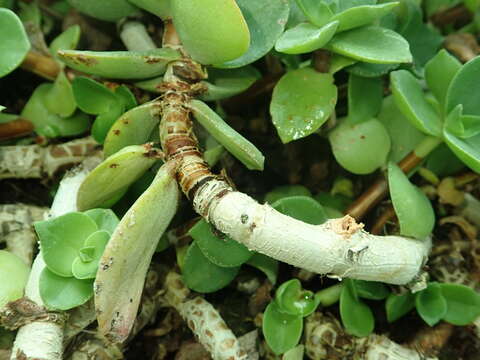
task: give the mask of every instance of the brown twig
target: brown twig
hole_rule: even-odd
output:
[[[0,124],[0,140],[6,140],[26,135],[32,132],[34,128],[32,123],[29,121],[24,119],[18,118],[18,119],[5,123]]]
[[[379,235],[382,231],[386,223],[390,221],[396,217],[396,214],[394,208],[390,204],[383,212],[381,216],[377,219],[375,223],[372,227],[370,231],[372,234]]]
[[[464,25],[468,23],[472,20],[472,13],[462,4],[459,5],[437,13],[431,16],[431,20],[436,27],[442,27],[447,25],[454,24],[460,26]]]
[[[29,51],[21,66],[25,70],[32,72],[48,80],[54,80],[57,76],[61,69],[58,63],[52,58],[38,53],[33,51]]]

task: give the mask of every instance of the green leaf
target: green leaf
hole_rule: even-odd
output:
[[[77,208],[82,211],[101,206],[117,195],[121,191],[126,191],[128,187],[140,177],[149,168],[158,160],[155,151],[149,146],[132,145],[124,148],[106,159],[92,171],[88,175],[80,187],[77,198]]]
[[[70,67],[81,72],[107,78],[122,79],[144,79],[160,75],[164,73],[169,62],[177,60],[181,57],[180,53],[176,50],[168,48],[162,48],[151,50],[138,52],[134,51],[104,51],[100,52],[92,51],[60,50],[58,53],[60,60]]]
[[[367,305],[357,298],[353,288],[354,286],[350,279],[344,279],[345,284],[342,288],[340,299],[340,316],[345,329],[348,333],[358,337],[362,337],[370,335],[374,328],[374,317],[370,309]]]
[[[116,121],[124,112],[124,106],[121,101],[120,97],[116,96],[116,101],[107,111],[98,115],[95,120],[92,127],[91,132],[92,136],[98,143],[103,144],[107,135],[109,131],[112,126]]]
[[[210,101],[219,100],[233,96],[242,92],[249,88],[255,81],[261,77],[259,72],[251,66],[247,66],[235,69],[227,70],[211,68],[208,71],[209,76],[208,81],[201,82],[206,85],[207,91],[199,96],[200,99],[204,101]]]
[[[350,74],[348,86],[348,114],[349,122],[353,124],[368,120],[377,115],[381,107],[383,98],[383,83],[381,78],[365,78]]]
[[[330,132],[328,136],[336,161],[344,168],[350,172],[357,174],[369,174],[385,164],[391,145],[390,137],[387,131],[381,122],[374,118],[362,122],[357,124],[351,124],[347,117],[341,121],[339,125]]]
[[[0,8],[0,77],[7,75],[21,64],[30,48],[30,43],[22,23],[15,13],[8,9],[4,8]]]
[[[287,215],[301,221],[314,225],[318,225],[323,223],[328,220],[323,208],[317,201],[307,196],[291,196],[289,197],[285,197],[278,200],[271,205],[272,207],[283,214]]]
[[[425,65],[425,79],[430,89],[440,104],[444,105],[450,84],[455,75],[460,69],[462,65],[456,58],[449,54],[446,50],[443,49]]]
[[[81,30],[79,25],[72,25],[55,38],[50,44],[49,48],[51,53],[53,57],[57,58],[57,51],[62,50],[72,50],[76,48],[80,39]]]
[[[436,283],[429,283],[428,287],[418,293],[415,298],[415,303],[417,311],[420,316],[429,326],[433,326],[441,320],[445,315],[447,311],[447,303],[445,299],[442,294],[440,284]]]
[[[191,289],[198,292],[205,293],[214,292],[228,285],[236,276],[240,268],[239,266],[235,267],[222,267],[215,264],[208,259],[202,252],[196,242],[193,242],[189,247],[187,251],[182,269],[182,274],[185,284]]]
[[[265,202],[272,204],[278,200],[286,197],[297,196],[303,196],[312,197],[310,190],[302,185],[285,185],[283,186],[279,186],[275,188],[269,192],[265,195]]]
[[[285,32],[277,41],[275,45],[275,50],[287,54],[301,54],[313,51],[323,47],[331,40],[335,33],[339,24],[338,20],[328,23],[320,28],[309,23],[301,23]]]
[[[430,153],[426,160],[425,167],[437,175],[437,177],[441,178],[449,176],[456,174],[463,169],[465,165],[449,148],[446,143],[442,143]]]
[[[330,8],[325,2],[316,0],[296,0],[297,4],[311,23],[319,27],[324,25],[329,22],[333,14],[332,10]]]
[[[56,78],[52,88],[50,90],[45,96],[45,105],[47,109],[51,112],[59,115],[63,117],[68,117],[72,115],[75,111],[77,106],[70,81],[65,75],[64,71],[60,71],[60,72]]]
[[[386,298],[390,293],[388,289],[383,283],[370,281],[360,280],[352,280],[354,286],[357,293],[359,297],[367,299],[376,300],[382,300]]]
[[[0,309],[2,309],[8,302],[17,300],[23,296],[25,286],[29,276],[30,268],[19,258],[15,255],[5,250],[0,250],[0,277],[3,281],[0,281]]]
[[[399,71],[392,72],[390,77],[392,90],[395,101],[398,107],[402,112],[415,127],[424,133],[434,136],[439,136],[441,131],[441,125],[439,117],[430,103],[426,101],[424,93],[419,83],[412,74],[405,70],[397,70]]]
[[[39,285],[40,295],[47,308],[54,310],[68,310],[81,305],[88,301],[93,295],[93,280],[80,280],[73,277],[61,277],[52,272],[48,268],[44,268],[39,279]]]
[[[103,230],[107,232],[111,235],[114,231],[119,222],[119,220],[117,216],[112,210],[108,209],[103,209],[97,208],[99,209],[92,209],[84,212],[84,214],[90,217],[96,223],[99,230]]]
[[[35,131],[40,135],[48,137],[67,136],[75,136],[83,133],[89,128],[90,124],[88,116],[82,113],[78,113],[68,118],[63,118],[49,111],[46,106],[46,98],[52,89],[53,85],[52,84],[44,83],[37,87],[34,91],[21,113],[21,117],[27,119],[33,123],[35,127]]]
[[[250,35],[248,27],[240,9],[234,0],[225,0],[220,2],[217,0],[204,0],[200,2],[196,0],[171,0],[171,7],[173,22],[184,47],[187,53],[195,60],[203,64],[220,64],[237,58],[243,55],[248,50],[250,42]]]
[[[72,277],[72,264],[87,238],[98,229],[97,225],[91,218],[84,214],[77,212],[71,212],[53,219],[33,223],[40,241],[40,246],[44,260],[49,270],[60,276],[67,277]]]
[[[126,0],[104,0],[100,1],[94,0],[67,0],[69,4],[85,14],[100,20],[116,22],[127,16],[138,14],[138,10]]]
[[[445,321],[458,326],[463,326],[468,324],[475,320],[480,314],[480,295],[470,288],[465,285],[444,283],[445,284],[440,284],[442,294],[447,303],[447,311],[443,318]]]
[[[447,145],[458,158],[465,164],[474,171],[480,173],[480,149],[478,145],[480,142],[480,134],[474,136],[467,139],[462,139],[452,134],[446,129],[444,129],[444,139]]]
[[[377,0],[329,0],[331,6],[335,8],[335,12],[339,13],[354,7],[369,5],[375,5],[377,2]]]
[[[398,166],[390,162],[388,166],[388,179],[390,194],[394,208],[400,224],[400,233],[405,236],[409,236],[417,238],[424,238],[432,232],[435,222],[435,215],[431,203],[423,192],[415,186],[411,184],[406,175],[402,172]]]
[[[203,219],[200,219],[189,231],[189,235],[193,238],[205,257],[210,261],[215,264],[222,267],[235,267],[239,266],[247,261],[252,257],[253,253],[242,244],[222,234],[215,234],[214,230],[210,224]]]
[[[279,266],[278,261],[272,258],[262,254],[258,253],[254,253],[254,254],[246,263],[246,264],[254,267],[261,271],[265,274],[273,286],[277,282],[278,270]]]
[[[392,2],[378,5],[365,5],[353,7],[336,14],[329,21],[339,21],[339,25],[337,31],[338,32],[344,31],[360,27],[374,23],[378,19],[391,12],[401,3],[397,2]]]
[[[320,73],[311,68],[304,68],[290,71],[284,75],[276,85],[274,89],[270,106],[270,111],[272,120],[283,143],[285,143],[302,138],[311,134],[327,121],[335,107],[337,99],[337,89],[332,75]]]
[[[393,96],[389,96],[384,98],[380,112],[378,114],[378,119],[385,127],[390,136],[391,145],[388,159],[393,162],[397,163],[401,160],[418,145],[425,136],[421,131],[414,127],[402,113],[396,105]]]
[[[402,317],[409,312],[415,307],[415,297],[412,293],[408,292],[401,295],[396,295],[392,293],[389,295],[385,303],[386,313],[388,322],[393,322],[397,320]]]
[[[201,101],[197,100],[191,100],[188,104],[188,106],[192,111],[195,118],[209,133],[233,155],[245,165],[248,169],[255,170],[263,170],[264,158],[263,154],[250,142],[224,122],[222,118],[207,105]]]
[[[461,68],[455,75],[451,81],[446,97],[445,108],[445,113],[448,114],[459,104],[463,104],[463,114],[468,115],[480,115],[480,103],[477,96],[480,91],[480,57],[476,57],[465,64]]]
[[[159,17],[164,20],[171,17],[170,0],[127,0],[136,6],[145,10]]]
[[[235,59],[219,65],[222,67],[229,68],[239,67],[252,63],[267,54],[273,47],[275,42],[282,33],[287,22],[289,11],[288,2],[283,0],[237,0],[236,2],[242,12],[249,29],[250,35],[250,45],[247,52]]]
[[[96,275],[100,259],[110,238],[110,233],[109,232],[102,230],[94,232],[85,241],[83,248],[78,251],[81,253],[83,249],[88,249],[88,258],[82,258],[80,254],[75,259],[72,264],[72,273],[75,278],[80,279],[94,279]]]
[[[95,282],[95,303],[100,332],[116,342],[123,342],[129,335],[137,314],[147,272],[153,255],[159,241],[177,210],[180,193],[175,177],[175,163],[165,163],[160,169],[152,183],[121,219],[105,249],[101,259]]]
[[[126,109],[127,110],[129,110],[137,106],[138,104],[135,96],[126,85],[120,85],[114,89],[114,92],[117,97]]]
[[[343,32],[335,36],[329,43],[327,48],[334,52],[363,62],[384,64],[403,63],[411,62],[412,58],[409,50],[409,46],[407,41],[397,33],[391,30],[374,26],[367,26]]]
[[[303,331],[303,319],[301,315],[294,316],[281,312],[275,302],[271,302],[267,307],[264,313],[262,327],[263,333],[268,346],[272,349],[275,354],[279,355],[295,347],[299,341]]]
[[[301,282],[297,279],[292,279],[280,285],[276,292],[275,301],[279,310],[290,315],[306,317],[315,311],[319,304],[313,292],[302,289]]]
[[[157,101],[153,101],[141,105],[132,109],[120,116],[117,120],[111,127],[105,139],[104,146],[104,152],[107,157],[112,155],[127,146],[144,144],[149,141],[152,131],[157,130],[161,112],[161,106]]]
[[[346,68],[347,71],[352,74],[363,77],[378,77],[386,74],[393,70],[399,67],[399,63],[389,64],[377,64],[362,62],[358,62],[353,65]]]
[[[320,192],[313,197],[318,202],[324,207],[332,208],[340,212],[342,212],[352,203],[352,199],[344,195],[340,194],[332,194],[324,192]]]
[[[117,104],[118,100],[114,93],[104,85],[90,78],[79,76],[74,79],[72,83],[73,93],[78,106],[81,110],[89,114],[93,114],[97,115],[108,111]]]

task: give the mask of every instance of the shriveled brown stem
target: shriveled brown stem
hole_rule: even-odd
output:
[[[57,76],[61,69],[59,64],[51,57],[46,56],[33,51],[29,51],[26,57],[22,63],[21,67],[26,70],[34,73],[48,80],[54,80]]]
[[[34,127],[30,121],[20,118],[15,120],[5,123],[0,124],[0,140],[6,140],[26,135],[32,132]]]

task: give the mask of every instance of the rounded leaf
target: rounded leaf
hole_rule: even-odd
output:
[[[254,253],[253,256],[245,263],[251,266],[256,268],[264,273],[273,286],[276,283],[278,275],[278,270],[279,266],[278,261],[272,258],[262,254],[258,253]]]
[[[302,138],[311,134],[327,121],[331,114],[336,104],[337,98],[337,89],[332,75],[317,72],[311,68],[301,68],[286,73],[277,84],[274,89],[270,106],[270,111],[272,120],[283,143],[285,143]]]
[[[275,188],[269,192],[265,195],[265,202],[272,204],[278,200],[286,197],[297,196],[304,196],[311,197],[312,195],[309,189],[302,185],[285,185],[283,186],[279,186]]]
[[[357,174],[367,174],[373,172],[385,163],[390,150],[391,143],[389,134],[381,122],[374,118],[357,124],[351,124],[347,117],[334,129],[329,134],[329,139],[335,158],[340,165],[350,172]]]
[[[341,319],[346,331],[350,334],[359,337],[369,336],[374,328],[374,317],[372,311],[367,305],[357,298],[354,292],[352,283],[347,278],[340,294],[340,311]]]
[[[415,300],[416,308],[418,313],[423,320],[430,326],[432,326],[439,322],[445,315],[447,311],[447,303],[444,297],[443,297],[440,285],[437,283],[430,283],[427,288],[417,293]]]
[[[240,93],[247,89],[260,77],[260,73],[254,68],[250,66],[244,66],[246,67],[228,70],[218,69],[212,68],[208,70],[209,77],[208,80],[203,82],[207,86],[207,91],[201,94],[199,98],[205,101],[209,101],[218,100],[230,97]]]
[[[119,192],[124,191],[134,182],[143,175],[144,172],[158,160],[158,153],[148,145],[133,145],[125,148],[105,159],[101,164],[91,171],[83,182],[79,189],[77,197],[77,206],[79,210],[86,210],[97,207],[100,207],[118,194]]]
[[[17,300],[23,296],[25,286],[27,282],[30,270],[28,266],[19,258],[15,255],[5,250],[0,250],[0,277],[3,281],[0,281],[0,309],[4,307],[8,302]]]
[[[253,253],[242,244],[222,234],[215,234],[214,230],[211,225],[203,219],[195,224],[189,231],[189,235],[193,238],[205,257],[216,265],[224,267],[235,267],[239,266],[247,261],[252,257]]]
[[[295,347],[299,341],[303,331],[303,319],[301,315],[294,316],[281,312],[275,302],[271,302],[267,307],[264,313],[262,325],[263,334],[267,343],[275,354],[279,355]]]
[[[76,258],[72,264],[72,272],[74,277],[78,279],[93,279],[95,278],[100,260],[106,246],[110,238],[110,234],[107,231],[102,230],[94,232],[85,241],[83,248],[79,250],[80,255]],[[88,249],[88,256],[82,256],[82,250],[86,248]]]
[[[98,229],[96,223],[89,217],[83,213],[75,212],[71,212],[53,219],[33,223],[39,239],[43,258],[47,266],[51,271],[60,276],[68,277],[72,276],[72,263],[78,255],[78,251],[82,248],[86,239]]]
[[[419,238],[424,238],[432,232],[435,222],[435,215],[431,203],[424,193],[410,182],[407,177],[396,164],[389,163],[388,168],[388,181],[391,199],[398,219],[400,224],[400,233],[405,236],[409,236]]]
[[[329,21],[339,21],[338,32],[344,31],[371,24],[385,15],[393,11],[393,9],[399,5],[399,2],[388,3],[375,5],[364,5],[352,7],[334,15]]]
[[[61,50],[57,52],[61,61],[70,67],[81,72],[106,78],[123,79],[143,79],[158,76],[165,72],[167,64],[172,61],[177,60],[181,57],[180,53],[176,50],[168,48],[162,48],[139,52],[135,51],[103,51],[99,52],[93,51]]]
[[[187,251],[182,269],[182,276],[185,283],[192,290],[203,293],[207,293],[214,292],[226,286],[234,279],[238,272],[240,267],[220,267],[209,260],[202,252],[196,242],[193,242],[189,247]]]
[[[277,41],[275,45],[275,49],[276,51],[288,54],[300,54],[310,52],[322,48],[331,40],[335,33],[339,24],[337,20],[324,25],[320,28],[309,23],[302,23],[286,31]]]
[[[465,164],[475,172],[480,173],[480,149],[478,145],[480,142],[480,134],[466,139],[459,138],[444,129],[444,139],[447,145],[458,158]]]
[[[302,289],[301,282],[297,279],[292,279],[280,285],[276,292],[275,301],[280,311],[287,313],[291,315],[306,317],[315,311],[319,303],[313,292]]]
[[[40,295],[47,308],[54,310],[68,310],[81,305],[88,301],[93,295],[93,280],[80,280],[73,277],[61,277],[52,272],[48,268],[44,268],[39,279],[39,285]]]
[[[358,62],[353,65],[346,68],[349,73],[364,77],[378,77],[386,74],[395,69],[399,67],[399,63],[387,64],[378,64],[363,62]]]
[[[272,207],[281,213],[312,225],[318,225],[323,223],[328,220],[328,219],[322,206],[317,201],[310,197],[306,196],[291,196],[289,197],[285,197],[278,200],[271,205]]]
[[[229,68],[234,68],[246,65],[254,62],[262,57],[272,49],[276,41],[283,31],[289,15],[289,6],[287,1],[281,0],[235,0],[245,18],[250,34],[250,45],[247,52],[235,59],[221,64],[220,67]]]
[[[109,109],[118,102],[114,93],[104,85],[90,78],[79,76],[74,79],[72,83],[73,93],[78,107],[83,111],[89,114],[93,114],[97,115],[109,111]]]
[[[390,292],[386,286],[382,283],[378,282],[361,280],[353,280],[353,284],[357,293],[359,297],[367,299],[376,300],[383,300],[388,296]]]
[[[314,0],[296,0],[296,3],[301,10],[311,23],[319,27],[320,27],[328,23],[333,15],[333,12],[326,2],[322,1]]]
[[[388,322],[393,322],[397,320],[402,317],[410,311],[415,307],[415,297],[412,293],[408,292],[404,294],[398,295],[391,293],[388,297],[385,303],[386,313]]]
[[[103,144],[107,135],[109,131],[112,126],[116,121],[124,112],[124,106],[119,98],[117,96],[117,100],[108,111],[98,115],[95,120],[92,127],[91,132],[92,136],[98,143]]]
[[[370,78],[360,77],[350,73],[348,85],[348,118],[351,123],[358,123],[375,117],[379,111],[382,104],[383,96],[383,82],[381,78]]]
[[[171,0],[171,7],[173,22],[180,38],[188,54],[195,60],[203,64],[220,64],[238,58],[248,50],[250,42],[250,36],[248,27],[240,9],[234,0],[204,0],[200,1],[194,0]]]
[[[170,0],[127,0],[136,6],[145,10],[153,14],[154,14],[162,19],[166,19],[171,17]]]
[[[106,231],[110,234],[112,234],[119,222],[119,220],[117,216],[112,210],[108,209],[103,209],[99,208],[97,209],[92,209],[84,212],[84,214],[90,217],[97,224],[98,230],[102,230]]]
[[[127,16],[137,13],[137,8],[132,5],[128,0],[100,0],[102,1],[94,0],[67,0],[69,4],[77,9],[81,12],[95,18],[102,20],[115,22]]]
[[[369,63],[387,64],[394,63],[407,63],[412,61],[412,57],[409,48],[409,44],[404,38],[394,31],[385,28],[373,26],[367,26],[343,32],[335,36],[328,44],[328,48],[333,52],[361,61]]]
[[[0,77],[5,76],[19,66],[27,54],[30,48],[30,43],[22,23],[15,13],[8,9],[4,8],[0,8]]]
[[[447,303],[447,311],[443,318],[445,321],[458,326],[463,326],[469,324],[480,316],[480,295],[470,288],[466,286],[458,284],[448,284],[440,284],[442,294]]]
[[[60,71],[53,85],[48,92],[45,97],[45,105],[47,109],[51,112],[59,115],[63,117],[68,117],[73,114],[77,107],[72,88],[70,81],[65,74],[64,71]]]
[[[57,50],[68,50],[75,49],[80,39],[81,30],[79,25],[72,25],[55,38],[50,44],[49,48],[51,53],[53,57],[57,58]]]

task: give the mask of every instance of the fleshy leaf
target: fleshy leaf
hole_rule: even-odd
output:
[[[72,276],[72,264],[87,238],[98,229],[97,225],[91,218],[84,214],[77,212],[71,212],[53,219],[37,222],[33,225],[38,235],[43,258],[47,266],[51,271],[60,276],[68,277]]]
[[[443,318],[445,321],[458,326],[463,326],[470,323],[480,316],[480,296],[472,289],[464,285],[456,284],[440,284],[442,294],[447,303],[447,311]]]
[[[4,250],[0,250],[0,277],[3,281],[0,281],[0,309],[2,309],[8,302],[17,300],[23,296],[25,286],[29,276],[30,269],[22,260],[12,253]]]
[[[412,293],[408,292],[400,295],[396,295],[392,293],[389,295],[385,303],[386,313],[388,322],[393,322],[397,320],[402,317],[410,311],[415,307],[415,297]]]
[[[73,277],[61,277],[52,272],[48,268],[44,268],[40,275],[39,282],[40,295],[47,308],[54,310],[68,310],[81,305],[88,301],[93,295],[93,280],[80,280]]]
[[[415,127],[421,131],[429,135],[436,136],[440,136],[441,126],[439,116],[435,111],[431,104],[426,101],[424,93],[419,83],[412,74],[405,70],[397,70],[399,71],[392,72],[390,77],[393,95],[396,103],[398,107],[402,112]]]
[[[319,304],[315,297],[313,292],[302,289],[301,282],[297,279],[292,279],[282,284],[277,290],[275,297],[275,301],[280,311],[292,315],[305,317],[314,312]]]
[[[475,172],[480,173],[480,149],[478,145],[480,142],[480,134],[474,136],[467,139],[462,139],[452,134],[445,129],[444,130],[444,139],[447,145],[458,158],[470,168]]]
[[[93,248],[93,252],[89,254],[91,258],[89,262],[84,260],[88,260],[79,256],[73,261],[72,266],[72,273],[75,278],[80,279],[94,279],[96,275],[100,259],[108,242],[110,238],[110,234],[107,231],[101,230],[95,232],[88,237],[85,241],[84,246],[79,252],[86,248]]]
[[[176,50],[168,48],[161,48],[142,52],[126,51],[104,51],[100,52],[92,51],[62,50],[58,52],[59,58],[69,66],[74,69],[82,72],[107,78],[124,79],[141,79],[148,78],[160,75],[164,73],[168,62],[180,59],[180,53]]]
[[[329,42],[327,47],[333,52],[341,54],[363,62],[385,64],[402,63],[410,63],[412,59],[407,41],[397,33],[389,29],[373,26],[367,26],[343,32],[337,35]]]
[[[347,71],[352,74],[363,77],[378,77],[386,74],[395,69],[399,67],[399,63],[387,64],[378,64],[363,62],[358,62],[353,65],[346,68]]]
[[[75,111],[77,106],[70,81],[65,75],[64,71],[60,71],[60,72],[56,78],[52,88],[46,93],[45,100],[45,105],[50,112],[57,114],[63,117],[68,117],[72,115]]]
[[[162,19],[170,18],[171,16],[170,4],[170,0],[127,0],[131,3],[153,14],[154,14]]]
[[[214,292],[226,286],[234,279],[238,272],[240,267],[222,267],[215,264],[209,260],[202,252],[196,242],[193,242],[189,247],[186,254],[182,268],[182,276],[185,283],[189,288],[197,292],[206,293]]]
[[[329,140],[331,144],[333,153],[338,163],[347,170],[356,174],[369,174],[385,164],[391,145],[390,137],[386,129],[382,123],[374,118],[362,122],[357,124],[351,124],[347,117],[334,129],[329,134]]]
[[[400,224],[400,233],[405,236],[409,236],[419,238],[424,238],[432,232],[435,222],[435,215],[431,203],[424,193],[410,182],[407,177],[396,164],[389,163],[388,168],[388,179],[390,194],[394,208]]]
[[[310,22],[318,27],[322,26],[329,22],[333,14],[332,10],[330,8],[325,2],[317,0],[296,0],[296,2],[299,7],[303,12]]]
[[[79,108],[83,111],[89,114],[93,114],[97,115],[109,111],[110,108],[116,104],[118,100],[112,91],[102,84],[90,78],[80,76],[73,79],[72,85],[74,96]]]
[[[220,65],[220,67],[231,68],[243,66],[254,62],[262,57],[272,49],[277,39],[282,33],[287,22],[289,11],[288,2],[283,0],[236,0],[236,2],[242,12],[248,26],[250,34],[250,45],[246,53],[235,59],[227,62]]]
[[[350,124],[358,123],[372,118],[378,113],[381,107],[383,98],[383,84],[381,78],[365,78],[350,74],[348,86],[348,116]]]
[[[295,27],[288,30],[278,39],[275,45],[275,49],[276,51],[288,54],[301,54],[313,51],[323,47],[332,39],[337,29],[339,23],[337,20],[326,24],[320,28],[309,23],[303,23],[299,24]]]
[[[281,78],[274,89],[270,106],[270,112],[272,116],[272,120],[283,143],[285,143],[302,138],[311,134],[327,121],[331,114],[336,104],[337,98],[337,89],[332,75],[320,73],[311,68],[303,68],[290,71]]]
[[[97,116],[93,124],[91,131],[92,136],[98,143],[103,144],[107,135],[109,131],[112,126],[116,121],[124,112],[124,106],[119,96],[116,96],[116,102],[112,104],[108,111],[102,113]]]
[[[99,230],[103,230],[111,234],[113,233],[115,229],[119,222],[119,220],[117,216],[112,210],[108,209],[102,209],[92,209],[84,212],[84,214],[90,217],[96,223]]]
[[[260,76],[259,71],[249,65],[244,67],[230,70],[217,69],[213,68],[208,70],[209,77],[208,80],[203,82],[207,87],[207,91],[199,96],[202,101],[211,101],[218,100],[230,97],[240,93],[249,88]]]
[[[15,13],[8,9],[4,8],[0,8],[0,77],[5,76],[19,66],[27,54],[30,48],[30,43],[22,23]]]
[[[95,303],[100,332],[115,342],[123,342],[129,334],[136,317],[147,271],[158,242],[172,219],[177,209],[179,196],[178,186],[175,177],[174,164],[166,163],[161,167],[152,183],[127,212],[120,221],[109,241],[101,259],[95,282]]]
[[[252,257],[253,253],[247,249],[244,245],[224,235],[221,237],[214,232],[211,225],[203,219],[195,224],[189,231],[189,235],[193,238],[204,255],[208,260],[221,267],[235,267],[239,266],[247,261]]]
[[[415,302],[417,311],[421,318],[430,326],[432,326],[439,322],[445,315],[447,311],[447,303],[444,297],[443,297],[440,285],[437,283],[430,283],[427,288],[421,291],[416,295]]]
[[[140,145],[149,141],[151,133],[156,129],[160,120],[161,106],[157,101],[153,101],[141,105],[130,110],[122,115],[111,127],[105,139],[104,146],[104,152],[107,157],[112,155],[127,146],[134,145]]]
[[[376,300],[382,300],[386,298],[390,293],[387,287],[383,283],[370,281],[360,280],[353,280],[353,285],[359,297],[367,299]]]
[[[273,203],[272,207],[283,214],[290,216],[298,220],[314,225],[318,225],[323,223],[328,220],[323,208],[317,201],[307,196],[291,196],[282,198]]]
[[[286,197],[297,196],[306,196],[311,197],[312,195],[309,189],[302,185],[286,185],[280,186],[275,188],[269,192],[265,195],[265,202],[272,204],[278,200]]]
[[[279,266],[278,261],[272,258],[262,254],[258,253],[254,253],[254,255],[245,263],[256,268],[264,273],[273,286],[277,282],[278,270]]]
[[[371,24],[390,12],[399,5],[399,2],[392,2],[388,3],[375,5],[365,5],[353,7],[336,14],[329,21],[339,21],[337,32],[345,31],[348,30]]]
[[[350,334],[359,337],[367,336],[374,330],[374,317],[369,307],[355,296],[354,289],[353,290],[354,285],[350,279],[346,279],[345,278],[340,297],[340,311],[341,319],[346,331]]]
[[[94,0],[68,0],[69,4],[77,9],[81,12],[90,16],[101,20],[114,22],[120,20],[126,16],[138,14],[138,10],[128,0],[100,0],[102,1]]]
[[[248,50],[250,42],[250,35],[248,27],[240,9],[234,0],[225,0],[220,2],[217,0],[203,0],[199,2],[196,0],[171,0],[171,7],[173,22],[184,47],[189,55],[195,60],[203,64],[220,64],[237,58],[241,56]]]
[[[301,315],[294,316],[281,312],[275,302],[271,302],[267,307],[264,313],[262,327],[263,332],[266,342],[275,354],[279,355],[295,347],[298,343],[302,334],[303,328],[303,319]]]
[[[460,69],[462,65],[456,58],[449,54],[446,50],[443,49],[425,65],[425,79],[430,89],[440,104],[445,104],[446,95],[451,82],[455,75]]]
[[[55,38],[50,44],[49,48],[51,53],[53,57],[57,58],[57,50],[72,50],[76,48],[79,41],[80,40],[81,30],[79,25],[72,25]]]
[[[255,170],[263,170],[264,158],[263,154],[250,142],[224,122],[222,118],[207,105],[201,101],[197,100],[191,100],[188,104],[188,106],[192,111],[195,118],[209,133],[233,155],[245,165],[248,169]]]
[[[102,206],[121,191],[124,191],[144,173],[158,159],[155,151],[149,146],[132,145],[124,148],[106,159],[92,171],[88,175],[80,187],[77,198],[77,206],[79,210],[86,210]]]
[[[445,113],[448,114],[459,104],[463,104],[463,115],[473,115],[480,116],[480,103],[478,100],[478,93],[480,93],[480,57],[475,57],[467,63],[463,65],[459,71],[455,75],[451,81],[446,97],[445,108]]]

